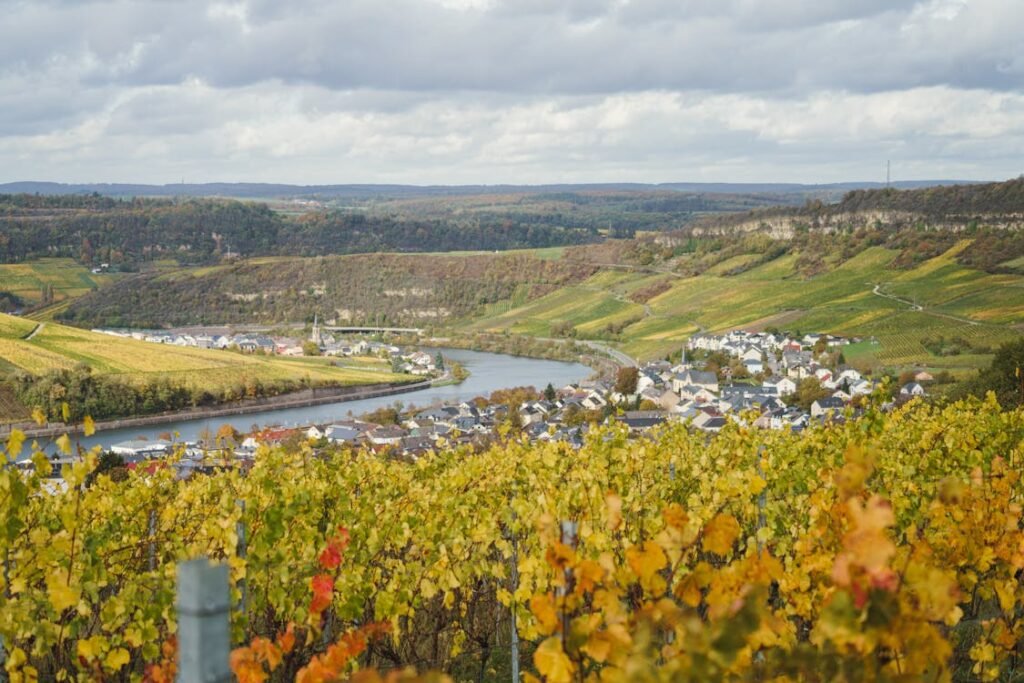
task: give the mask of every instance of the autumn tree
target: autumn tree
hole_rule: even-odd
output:
[[[615,392],[624,395],[631,395],[636,392],[639,375],[639,370],[635,367],[623,367],[618,370],[614,388]]]
[[[796,393],[794,394],[793,401],[796,405],[805,410],[809,410],[811,406],[815,401],[829,397],[832,392],[828,389],[822,386],[820,381],[815,377],[809,377],[802,380],[798,385]]]

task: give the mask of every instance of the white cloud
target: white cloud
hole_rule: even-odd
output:
[[[25,2],[12,5],[0,27],[0,180],[41,179],[96,181],[251,180],[298,182],[516,182],[642,180],[839,180],[875,177],[888,157],[909,176],[984,178],[1017,175],[1023,143],[1024,4],[1011,0],[781,0],[771,3],[746,0],[359,0],[348,2],[249,0],[114,3],[96,2]]]

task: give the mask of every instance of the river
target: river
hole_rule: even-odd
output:
[[[223,424],[230,424],[240,431],[247,432],[256,427],[322,424],[367,412],[400,402],[405,406],[427,407],[434,404],[458,402],[489,394],[498,389],[531,385],[541,390],[549,383],[558,388],[585,378],[593,371],[583,364],[519,357],[501,354],[454,349],[440,349],[444,356],[461,363],[471,374],[462,384],[429,388],[393,396],[296,408],[279,409],[228,417],[194,419],[151,426],[100,431],[91,437],[79,437],[78,442],[86,449],[98,444],[106,447],[123,441],[143,437],[151,441],[163,433],[177,434],[178,440],[195,441],[202,433],[215,433]],[[437,349],[424,349],[433,354]]]

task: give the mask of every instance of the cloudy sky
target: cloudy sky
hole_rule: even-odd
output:
[[[423,184],[625,181],[817,181],[884,180],[886,158],[892,160],[894,179],[952,178],[1001,180],[1024,172],[1024,0],[291,0],[114,2],[81,0],[0,0],[0,181],[153,182],[259,181],[301,183],[393,182]]]

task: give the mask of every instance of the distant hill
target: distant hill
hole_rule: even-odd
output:
[[[980,226],[1003,228],[1024,226],[1024,177],[1001,182],[964,184],[899,190],[894,188],[858,189],[846,192],[839,201],[832,203],[810,200],[799,206],[782,206],[755,208],[745,212],[705,216],[686,227],[682,232],[694,234],[698,233],[761,230],[782,238],[802,229],[842,230],[861,227],[900,228],[915,225],[922,227],[959,229]]]
[[[0,184],[0,193],[23,193],[49,195],[97,193],[101,195],[119,197],[228,197],[262,199],[308,197],[331,198],[396,198],[518,193],[537,194],[571,192],[626,191],[632,192],[669,191],[720,194],[805,194],[840,193],[852,190],[880,188],[885,184],[873,182],[849,182],[829,184],[763,183],[708,183],[674,182],[654,184],[632,183],[543,184],[539,185],[428,185],[368,184],[302,185],[263,183],[189,183],[157,185],[124,183],[94,183],[72,184],[50,182],[21,181]],[[962,180],[921,180],[894,182],[892,188],[917,188],[970,183]]]
[[[158,198],[117,199],[91,195],[0,195],[0,263],[14,263],[41,257],[72,257],[87,265],[107,263],[133,270],[141,262],[172,258],[184,264],[211,263],[238,256],[317,255],[387,251],[420,252],[463,250],[498,250],[579,244],[601,240],[598,229],[609,224],[599,215],[509,212],[423,215],[406,211],[328,210],[316,205],[292,215],[274,211],[264,203],[208,198],[175,200]]]

